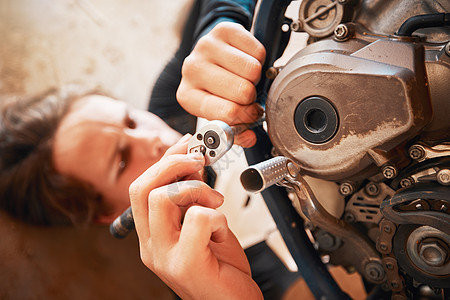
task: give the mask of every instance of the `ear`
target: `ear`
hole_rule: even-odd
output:
[[[117,217],[113,214],[99,214],[101,215],[97,215],[94,219],[94,222],[98,224],[111,224],[116,218]]]

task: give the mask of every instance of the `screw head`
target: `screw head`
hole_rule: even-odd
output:
[[[287,169],[289,173],[289,175],[293,177],[294,178],[296,178],[298,175],[300,171],[298,166],[291,162],[288,162],[287,165]]]
[[[409,152],[410,157],[415,160],[418,160],[424,157],[425,155],[425,151],[423,146],[419,145],[414,145],[410,147]]]
[[[383,176],[387,179],[391,179],[395,177],[396,177],[397,173],[397,169],[393,166],[390,165],[383,167],[382,172]]]
[[[419,254],[422,260],[427,264],[431,266],[439,266],[443,265],[446,261],[448,256],[448,248],[442,245],[440,241],[434,240],[424,240],[419,246]]]
[[[437,181],[442,185],[450,185],[450,170],[448,169],[441,169],[437,174]]]
[[[411,186],[413,183],[413,179],[408,177],[409,178],[403,178],[400,182],[400,186],[403,187]]]
[[[370,196],[376,196],[378,195],[380,191],[379,186],[375,183],[370,183],[366,185],[365,190],[366,188],[366,193]]]
[[[350,223],[355,222],[356,218],[355,218],[354,214],[348,211],[344,214],[344,219],[345,221]]]
[[[291,24],[291,30],[295,32],[298,32],[302,30],[302,24],[300,20],[296,20],[298,21],[293,21]]]
[[[342,195],[346,196],[352,194],[354,192],[354,188],[352,184],[347,182],[345,182],[340,185],[340,190],[339,190]]]
[[[275,79],[279,72],[277,68],[273,67],[271,67],[267,69],[266,73],[266,77],[271,80]]]
[[[202,134],[198,133],[200,134],[197,134],[196,138],[197,138],[200,142],[203,138]]]
[[[383,279],[385,275],[385,272],[382,265],[380,263],[373,261],[367,264],[364,269],[366,274],[368,275],[368,277],[375,281],[379,281]]]
[[[335,29],[334,34],[337,40],[343,40],[348,36],[349,32],[348,27],[344,24],[339,24]]]

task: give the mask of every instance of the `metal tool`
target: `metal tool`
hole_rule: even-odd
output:
[[[234,142],[234,136],[246,130],[261,124],[264,120],[264,117],[257,122],[250,124],[242,124],[234,126],[230,126],[224,122],[218,120],[210,121],[199,129],[191,138],[188,143],[188,153],[201,152],[205,157],[205,165],[207,166],[211,165],[217,161],[230,150]],[[131,206],[121,214],[123,215],[116,218],[110,226],[110,233],[116,238],[121,239],[127,236],[135,227]]]

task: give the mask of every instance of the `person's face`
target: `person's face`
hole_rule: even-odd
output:
[[[56,171],[64,175],[69,175],[90,184],[103,196],[103,200],[112,211],[111,215],[98,217],[99,221],[109,222],[124,211],[129,205],[128,189],[130,184],[151,165],[158,161],[169,147],[178,141],[181,136],[158,117],[148,112],[131,108],[126,103],[103,96],[97,95],[90,95],[77,100],[72,106],[69,112],[62,120],[56,132],[53,148],[53,158]]]

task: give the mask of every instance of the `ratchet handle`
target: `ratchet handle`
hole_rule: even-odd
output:
[[[126,237],[135,227],[131,206],[126,210],[110,224],[109,230],[111,235],[118,239],[122,239]]]

